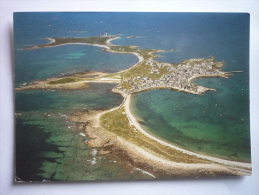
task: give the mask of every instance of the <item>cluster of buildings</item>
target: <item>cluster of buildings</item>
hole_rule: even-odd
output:
[[[219,76],[224,77],[225,73],[214,67],[216,66],[220,68],[223,64],[223,62],[215,62],[214,59],[200,59],[192,59],[185,61],[180,64],[174,65],[173,64],[157,62],[152,59],[147,60],[145,64],[151,67],[150,68],[148,73],[143,72],[139,76],[122,81],[127,83],[119,86],[115,89],[127,94],[138,92],[143,90],[147,90],[151,88],[173,88],[179,90],[185,91],[191,93],[200,94],[209,89],[207,88],[198,86],[190,82],[192,78],[196,77]],[[162,67],[164,71],[166,68],[166,73],[162,74]],[[154,79],[159,75],[160,79]],[[144,76],[148,74],[150,76]],[[156,75],[155,77],[152,75]]]

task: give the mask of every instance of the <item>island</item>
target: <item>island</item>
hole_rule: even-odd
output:
[[[221,77],[228,78],[233,73],[242,71],[223,72],[224,61],[218,63],[213,56],[206,58],[195,58],[184,61],[180,63],[167,63],[156,61],[157,53],[166,51],[151,49],[141,49],[136,46],[120,46],[111,44],[110,41],[121,37],[117,36],[101,36],[99,37],[71,38],[47,38],[51,43],[28,47],[23,49],[37,49],[47,47],[51,47],[68,44],[87,44],[102,47],[102,51],[121,53],[130,53],[136,55],[140,61],[128,69],[111,74],[99,72],[89,71],[71,74],[64,74],[60,77],[50,78],[43,80],[30,82],[16,88],[15,90],[24,90],[41,89],[45,90],[62,89],[80,89],[89,88],[88,83],[117,83],[118,85],[112,89],[113,92],[121,94],[124,98],[121,104],[117,107],[103,111],[80,111],[72,113],[68,118],[69,121],[76,123],[77,128],[83,131],[91,139],[86,143],[91,147],[103,147],[98,155],[103,155],[113,152],[122,156],[130,162],[135,165],[150,173],[157,171],[163,172],[169,174],[173,177],[187,177],[208,176],[231,175],[249,175],[251,172],[251,163],[246,163],[227,160],[204,155],[189,151],[166,142],[151,135],[141,128],[139,123],[130,111],[130,102],[132,94],[153,89],[169,89],[197,95],[202,95],[209,90],[216,91],[213,89],[191,83],[193,79],[199,77]]]

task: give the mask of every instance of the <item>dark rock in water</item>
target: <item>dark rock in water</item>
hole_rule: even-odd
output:
[[[147,124],[143,121],[138,121],[138,123],[140,123],[141,125],[145,125]]]

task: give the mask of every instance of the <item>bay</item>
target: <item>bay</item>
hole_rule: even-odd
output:
[[[217,61],[225,61],[224,71],[244,71],[227,78],[202,78],[193,80],[194,84],[215,88],[217,92],[209,91],[205,95],[200,96],[168,90],[154,90],[138,93],[133,96],[131,109],[146,131],[171,143],[195,152],[234,160],[250,162],[249,105],[249,15],[237,13],[108,13],[67,13],[53,12],[51,13],[18,13],[14,15],[15,86],[36,80],[59,76],[63,73],[70,73],[88,70],[112,73],[128,68],[137,62],[136,56],[129,54],[118,54],[98,51],[102,48],[85,45],[69,45],[33,50],[21,50],[28,46],[48,43],[44,38],[63,37],[89,37],[96,36],[107,31],[109,35],[120,35],[121,39],[117,39],[111,42],[117,45],[135,45],[142,48],[167,50],[163,53],[158,53],[157,61],[172,63],[178,63],[191,58],[207,58],[212,54]],[[90,89],[84,90],[60,91],[43,91],[37,90],[20,92],[16,92],[16,112],[21,113],[21,117],[16,120],[17,177],[27,181],[60,180],[131,179],[149,179],[148,175],[135,171],[134,167],[124,161],[120,157],[112,156],[103,159],[95,156],[96,150],[87,147],[85,143],[87,137],[81,136],[79,131],[69,129],[70,124],[66,122],[65,115],[77,110],[90,109],[108,109],[120,104],[122,97],[110,91],[115,85],[92,84]],[[126,38],[129,36],[137,36],[137,38]],[[165,174],[160,176],[165,179]]]

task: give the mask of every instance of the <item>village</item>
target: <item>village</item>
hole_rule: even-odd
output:
[[[75,75],[66,74],[61,78],[54,78],[43,81],[36,81],[17,88],[15,90],[38,89],[72,88],[85,88],[88,86],[83,83],[94,82],[115,82],[120,84],[111,91],[124,95],[123,96],[142,91],[157,88],[167,88],[194,94],[202,94],[209,90],[216,90],[191,83],[191,80],[197,77],[226,77],[231,75],[221,70],[225,62],[216,62],[213,56],[209,56],[209,58],[195,58],[184,61],[180,63],[169,63],[159,62],[154,60],[157,56],[153,53],[164,52],[163,50],[153,50],[137,49],[136,46],[117,46],[111,45],[109,41],[118,38],[117,36],[109,36],[106,30],[105,33],[100,33],[100,37],[74,38],[55,38],[54,41],[49,38],[51,42],[47,44],[30,47],[25,49],[32,49],[46,47],[51,47],[62,44],[75,43],[81,42],[85,44],[92,44],[98,46],[104,47],[106,48],[100,51],[106,51],[124,53],[131,53],[135,55],[139,58],[139,62],[130,68],[117,74],[114,78],[105,76],[100,78],[92,79],[85,79],[79,78]],[[241,71],[233,71],[237,73]],[[173,49],[169,51],[176,51]]]
[[[128,94],[139,92],[144,90],[148,90],[152,88],[169,88],[190,93],[197,94],[201,94],[208,90],[214,90],[212,89],[196,85],[191,83],[191,79],[198,77],[224,77],[228,76],[220,69],[224,64],[224,62],[215,62],[214,58],[210,57],[209,59],[202,58],[190,59],[178,64],[163,63],[155,61],[151,58],[146,61],[144,65],[149,66],[149,72],[142,72],[136,77],[125,79],[121,82],[123,83],[119,85],[113,90],[121,93]]]

